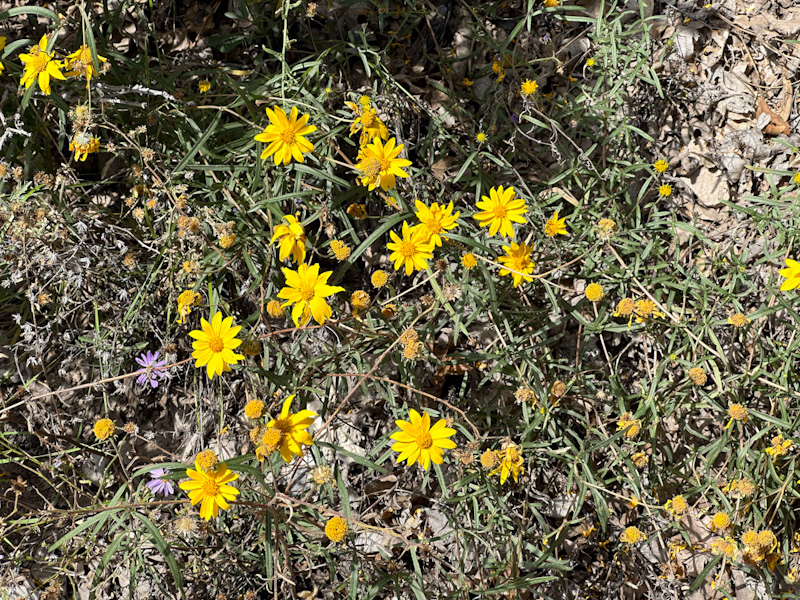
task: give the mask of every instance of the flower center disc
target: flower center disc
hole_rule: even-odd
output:
[[[425,449],[430,449],[433,445],[433,441],[430,433],[426,432],[420,434],[417,439],[417,442],[420,448]]]
[[[219,495],[219,485],[212,479],[207,479],[203,485],[203,495],[208,497],[215,496]]]
[[[417,252],[416,246],[413,242],[409,241],[404,241],[401,246],[399,250],[402,255],[406,258],[410,258],[414,256]]]
[[[41,73],[45,71],[50,60],[49,55],[41,51],[32,62],[33,70],[38,73]]]
[[[280,137],[281,141],[285,143],[290,145],[295,143],[295,132],[289,129],[286,129],[280,133]]]
[[[376,158],[371,158],[365,163],[363,171],[365,178],[370,178],[378,176],[381,170],[382,165],[380,160]]]
[[[300,294],[303,300],[308,301],[314,298],[315,293],[314,288],[308,287],[300,287]]]
[[[211,337],[208,342],[209,347],[213,353],[220,353],[224,348],[224,343],[221,337]]]
[[[283,419],[277,419],[272,427],[279,431],[283,434],[287,434],[291,432],[292,428],[291,423],[287,417]]]
[[[498,219],[502,219],[506,218],[508,212],[506,207],[502,205],[497,205],[494,209],[494,217]]]

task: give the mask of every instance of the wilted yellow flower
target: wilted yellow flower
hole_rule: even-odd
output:
[[[616,309],[613,314],[614,317],[630,317],[633,315],[635,308],[635,303],[632,298],[623,298],[617,305]]]
[[[207,93],[210,89],[211,85],[210,81],[206,80],[202,80],[198,82],[198,88],[201,93]]]
[[[730,560],[734,560],[739,553],[737,545],[734,539],[730,537],[724,537],[726,538],[721,538],[712,543],[711,550],[713,554],[724,555]]]
[[[726,512],[720,511],[715,513],[709,523],[709,528],[715,531],[719,531],[726,530],[731,526],[731,518]]]
[[[742,405],[743,404],[736,403],[729,405],[727,412],[730,418],[728,423],[725,428],[727,429],[731,425],[734,420],[742,422],[747,422],[749,418],[747,408]]]
[[[356,290],[351,296],[350,302],[353,309],[357,311],[361,311],[365,310],[370,307],[371,300],[369,295],[366,291],[360,290]]]
[[[350,257],[351,251],[350,247],[344,242],[340,240],[331,240],[330,248],[333,253],[335,257],[338,261],[345,261]]]
[[[688,376],[693,383],[698,386],[703,386],[707,381],[707,376],[704,369],[698,366],[690,368],[688,372]]]
[[[728,323],[733,326],[738,328],[742,328],[750,323],[750,319],[742,313],[736,313],[728,316]]]
[[[86,132],[79,132],[74,135],[69,145],[69,150],[75,153],[74,160],[85,161],[88,155],[99,151],[100,145],[99,139]]]
[[[254,420],[261,418],[264,412],[265,404],[264,402],[260,400],[255,399],[250,401],[246,404],[244,409],[245,415],[249,418]]]
[[[83,44],[78,50],[68,55],[65,61],[65,75],[70,76],[78,76],[83,75],[86,79],[88,84],[92,76],[97,75],[97,73],[94,69],[93,59],[91,51],[87,44]],[[106,58],[99,55],[96,56],[99,65],[108,62]]]
[[[218,458],[215,452],[207,448],[206,450],[202,451],[196,456],[195,463],[199,470],[209,470],[214,469],[218,462]]]
[[[620,537],[620,542],[628,544],[634,544],[642,541],[646,539],[645,534],[641,530],[634,526],[628,526],[623,532]]]
[[[770,447],[766,448],[765,452],[774,458],[781,456],[786,455],[793,445],[793,441],[784,439],[783,435],[780,434],[772,438]]]
[[[270,317],[275,318],[279,318],[285,316],[285,309],[283,305],[279,300],[273,299],[268,302],[267,307],[267,312]]]
[[[397,312],[397,308],[395,304],[389,303],[390,304],[383,305],[381,309],[381,313],[384,318],[391,319],[395,317]]]
[[[306,252],[306,236],[304,228],[302,224],[299,220],[299,213],[296,215],[285,215],[286,224],[280,222],[275,228],[271,243],[278,241],[279,249],[279,260],[285,261],[290,255],[295,263],[299,264],[305,262]]]
[[[655,303],[651,300],[647,299],[637,300],[634,304],[634,311],[636,315],[636,321],[640,323],[645,321],[650,318],[655,317],[665,317],[665,315],[656,309]]]
[[[177,322],[179,323],[183,323],[185,319],[191,312],[192,307],[199,304],[202,300],[202,296],[199,294],[191,290],[186,290],[181,293],[177,299],[179,316]]]
[[[377,110],[371,107],[368,97],[365,102],[361,102],[357,104],[347,101],[344,103],[355,113],[355,118],[350,127],[350,136],[360,131],[359,146],[364,146],[376,138],[383,140],[387,140],[389,136],[389,131],[385,124],[377,115]]]
[[[500,472],[500,481],[501,485],[505,483],[510,473],[513,477],[515,482],[518,482],[519,475],[524,472],[524,459],[517,445],[510,441],[508,441],[503,445],[503,449],[497,453],[500,463],[490,475]]]
[[[497,452],[493,450],[486,450],[481,456],[480,460],[481,464],[484,468],[488,470],[493,469],[498,465],[499,459]]]
[[[104,441],[113,435],[115,430],[115,426],[112,420],[107,418],[99,419],[94,425],[93,432],[96,438],[100,441]]]
[[[365,219],[367,215],[366,208],[364,204],[350,204],[347,209],[347,214],[354,218],[354,219],[361,220]]]
[[[345,537],[349,530],[349,526],[346,520],[340,517],[336,516],[327,521],[325,528],[325,533],[329,540],[335,543],[341,542]]]
[[[722,488],[722,491],[729,494],[733,497],[745,498],[750,496],[754,493],[755,489],[753,482],[748,479],[732,480],[730,483]]]
[[[674,516],[679,517],[686,513],[689,507],[688,504],[683,495],[676,495],[665,503],[664,508]]]
[[[631,458],[634,464],[638,468],[643,468],[647,463],[649,459],[646,453],[642,451],[632,454]]]
[[[526,79],[522,84],[520,90],[523,96],[529,96],[533,94],[537,91],[538,87],[538,83],[534,80]]]
[[[637,419],[634,419],[632,413],[625,411],[617,422],[618,431],[622,430],[626,430],[625,437],[629,438],[633,438],[637,436],[641,429],[641,420]]]

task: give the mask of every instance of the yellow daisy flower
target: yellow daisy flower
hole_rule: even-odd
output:
[[[282,306],[294,305],[292,309],[292,318],[296,326],[303,326],[308,323],[312,316],[318,324],[323,325],[325,321],[331,317],[333,311],[324,298],[345,290],[341,287],[328,285],[327,282],[332,273],[331,271],[320,273],[320,265],[313,265],[301,264],[296,272],[287,268],[282,269],[286,279],[286,286],[279,291],[278,297],[286,301]]]
[[[2,51],[5,47],[7,38],[4,36],[0,36],[0,51]],[[3,72],[5,68],[3,64],[1,62],[0,65],[0,73],[2,73]]]
[[[80,132],[75,134],[69,145],[69,150],[75,152],[75,160],[85,161],[89,153],[98,152],[100,147],[99,139],[86,132]]]
[[[416,410],[410,409],[410,421],[397,420],[396,425],[402,430],[391,434],[391,439],[396,440],[391,449],[398,452],[397,462],[407,461],[408,467],[417,462],[427,471],[431,462],[438,464],[443,464],[443,449],[455,449],[457,444],[448,438],[457,433],[455,429],[446,427],[446,419],[441,419],[431,427],[429,414],[425,411],[421,416]]]
[[[495,470],[490,473],[490,476],[500,472],[500,481],[501,485],[505,483],[510,473],[513,477],[515,482],[518,482],[519,475],[524,472],[524,459],[521,454],[517,445],[509,441],[502,450],[497,454],[500,461],[499,465]]]
[[[503,236],[513,238],[514,234],[512,222],[527,224],[527,220],[523,217],[527,212],[527,207],[523,199],[515,198],[515,191],[513,187],[505,188],[500,186],[496,188],[491,188],[489,197],[482,195],[482,201],[477,202],[476,206],[483,211],[473,215],[481,227],[489,226],[489,235],[493,236],[498,232]]]
[[[800,287],[800,262],[790,259],[785,260],[787,267],[779,271],[779,274],[786,279],[780,286],[781,291],[788,291]]]
[[[279,258],[281,261],[285,260],[291,255],[293,260],[299,264],[304,262],[306,254],[306,237],[304,228],[297,216],[287,215],[284,218],[288,224],[281,223],[276,226],[271,242],[279,241]]]
[[[20,55],[20,59],[24,65],[24,72],[21,80],[21,84],[28,88],[38,79],[38,83],[39,87],[44,94],[51,94],[50,78],[64,80],[67,78],[60,72],[63,67],[63,63],[58,60],[54,60],[54,53],[46,53],[48,35],[44,34],[38,44],[29,49],[29,53]]]
[[[254,140],[269,144],[261,154],[261,160],[272,156],[275,164],[282,163],[287,166],[293,159],[300,163],[304,162],[304,154],[313,152],[314,144],[303,137],[317,130],[316,126],[307,124],[310,117],[309,113],[298,118],[298,108],[293,106],[289,116],[277,105],[274,109],[266,108],[266,113],[269,119],[270,123],[261,134],[255,135]]]
[[[228,484],[237,479],[238,475],[231,472],[223,462],[214,471],[203,471],[196,461],[194,469],[187,469],[186,474],[191,480],[179,483],[179,487],[189,493],[189,498],[193,506],[201,502],[200,517],[208,521],[212,516],[217,518],[220,508],[226,510],[230,508],[229,502],[235,499],[240,492]]]
[[[421,223],[412,229],[422,229],[429,238],[429,242],[433,243],[434,247],[442,247],[442,239],[441,234],[457,226],[456,219],[460,216],[460,211],[452,215],[453,205],[452,201],[446,206],[433,203],[430,208],[419,200],[415,200],[415,206],[417,210],[415,214]]]
[[[528,79],[526,79],[522,84],[520,90],[523,96],[529,96],[533,94],[537,91],[538,87],[538,82]]]
[[[506,256],[501,256],[497,259],[508,268],[500,269],[499,275],[503,276],[511,274],[513,278],[514,287],[518,287],[521,283],[534,280],[529,275],[534,271],[535,263],[529,258],[533,248],[524,243],[520,244],[512,242],[510,246],[503,246],[503,250],[506,252]]]
[[[78,76],[83,75],[86,79],[88,83],[92,76],[97,74],[94,68],[92,56],[90,48],[85,43],[76,51],[66,57],[65,64],[65,75],[70,76]],[[99,64],[106,63],[108,59],[97,54],[97,59]]]
[[[360,179],[362,185],[367,186],[370,192],[379,186],[385,191],[396,186],[396,177],[406,178],[410,176],[402,169],[413,164],[408,159],[397,158],[404,147],[404,144],[396,145],[396,141],[393,136],[384,145],[380,139],[374,139],[372,143],[361,148],[358,157],[359,162],[355,166],[362,174]]]
[[[555,211],[554,215],[547,221],[544,228],[545,237],[553,237],[559,234],[565,235],[569,235],[565,224],[566,222],[566,218],[559,219],[559,215],[558,211]]]
[[[280,413],[277,419],[270,420],[267,424],[267,428],[279,431],[281,435],[280,441],[276,446],[285,462],[290,463],[295,455],[302,456],[301,444],[308,446],[313,445],[313,438],[305,429],[311,425],[318,415],[312,411],[305,409],[297,413],[289,413],[290,406],[296,395],[294,394],[285,399]]]
[[[428,267],[426,260],[433,257],[433,243],[428,240],[428,234],[422,229],[416,228],[410,229],[405,220],[402,226],[402,239],[395,232],[390,231],[391,242],[387,243],[387,249],[393,252],[389,256],[389,261],[394,261],[395,270],[399,270],[404,264],[406,274],[410,275],[416,270],[422,270]]]
[[[216,374],[220,375],[225,371],[231,371],[229,365],[235,364],[245,357],[232,351],[243,342],[235,337],[241,331],[241,326],[233,326],[233,319],[232,315],[224,319],[220,311],[213,315],[211,323],[201,318],[201,330],[193,330],[188,335],[196,340],[193,344],[194,351],[192,355],[197,361],[195,366],[199,368],[206,366],[207,374],[210,380]]]

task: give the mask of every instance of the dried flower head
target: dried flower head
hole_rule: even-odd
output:
[[[473,268],[477,265],[477,261],[474,254],[472,252],[468,252],[463,254],[461,258],[461,262],[462,266],[468,270]]]
[[[257,339],[250,338],[245,340],[242,344],[240,348],[243,354],[249,356],[256,356],[260,354],[262,350],[262,346],[261,342]]]
[[[692,367],[688,372],[688,376],[693,383],[698,386],[703,386],[707,381],[707,375],[702,367]]]
[[[638,300],[634,303],[635,307],[636,321],[640,323],[653,317],[665,317],[665,315],[656,309],[655,302],[649,299],[642,300]]]
[[[688,511],[689,506],[683,495],[676,495],[665,503],[664,508],[675,517],[680,517]]]
[[[365,219],[367,215],[366,208],[364,204],[350,204],[347,209],[347,214],[354,218],[354,219],[361,220]]]
[[[254,420],[262,417],[264,413],[265,403],[260,400],[255,399],[250,401],[246,404],[244,409],[245,415],[249,418]]]
[[[285,316],[285,308],[279,300],[274,299],[269,301],[267,305],[267,312],[270,317],[275,318],[280,318]]]
[[[750,319],[742,313],[734,313],[728,317],[728,323],[733,326],[737,328],[742,328],[750,323]]]
[[[203,470],[211,470],[215,468],[218,462],[218,458],[215,452],[209,449],[200,452],[196,457],[195,462],[198,467]]]
[[[709,524],[709,528],[715,531],[720,531],[727,530],[731,525],[731,518],[726,512],[720,511],[714,514]]]
[[[629,412],[625,412],[621,416],[617,423],[618,430],[625,430],[625,437],[630,439],[636,437],[639,433],[641,429],[641,420],[635,419],[633,418],[633,414]]]
[[[634,453],[631,457],[631,461],[632,460],[636,468],[642,468],[646,466],[648,462],[649,458],[645,452],[642,451]]]
[[[382,316],[387,319],[392,319],[396,316],[397,312],[397,307],[394,303],[390,303],[382,306],[381,311]]]
[[[527,402],[535,403],[536,401],[534,392],[530,389],[526,387],[521,387],[516,390],[515,394],[515,398],[517,402],[522,403],[529,403]]]
[[[499,462],[499,458],[497,452],[493,450],[487,450],[480,456],[480,461],[483,468],[489,470],[493,469],[497,466]]]
[[[626,297],[621,300],[617,305],[615,312],[614,311],[613,316],[618,317],[630,317],[634,313],[635,307],[635,303],[632,298]]]
[[[620,542],[628,544],[634,544],[642,541],[646,539],[645,534],[641,530],[634,526],[628,526],[623,532],[620,536]]]
[[[352,308],[356,311],[360,311],[367,310],[371,304],[371,300],[369,295],[366,291],[362,290],[356,290],[351,296],[350,301]]]
[[[330,248],[336,259],[341,262],[346,260],[350,257],[351,251],[350,247],[344,242],[340,240],[332,240],[330,244]]]
[[[334,481],[333,472],[330,466],[326,465],[320,465],[311,470],[310,476],[311,480],[318,486],[330,485]]]

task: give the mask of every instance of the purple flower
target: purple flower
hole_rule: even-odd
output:
[[[511,117],[511,121],[516,125],[518,125],[520,121],[519,115],[515,114],[517,113],[512,113]]]
[[[152,353],[148,351],[135,359],[138,364],[145,368],[136,380],[141,385],[146,385],[148,382],[153,388],[157,388],[159,384],[159,380],[164,377],[164,373],[155,369],[166,365],[166,360],[158,361],[159,352]]]
[[[161,478],[171,473],[168,469],[163,469],[159,468],[148,472],[152,480],[146,483],[146,485],[151,491],[155,495],[161,494],[165,496],[173,495],[174,491],[173,485],[169,481]]]

